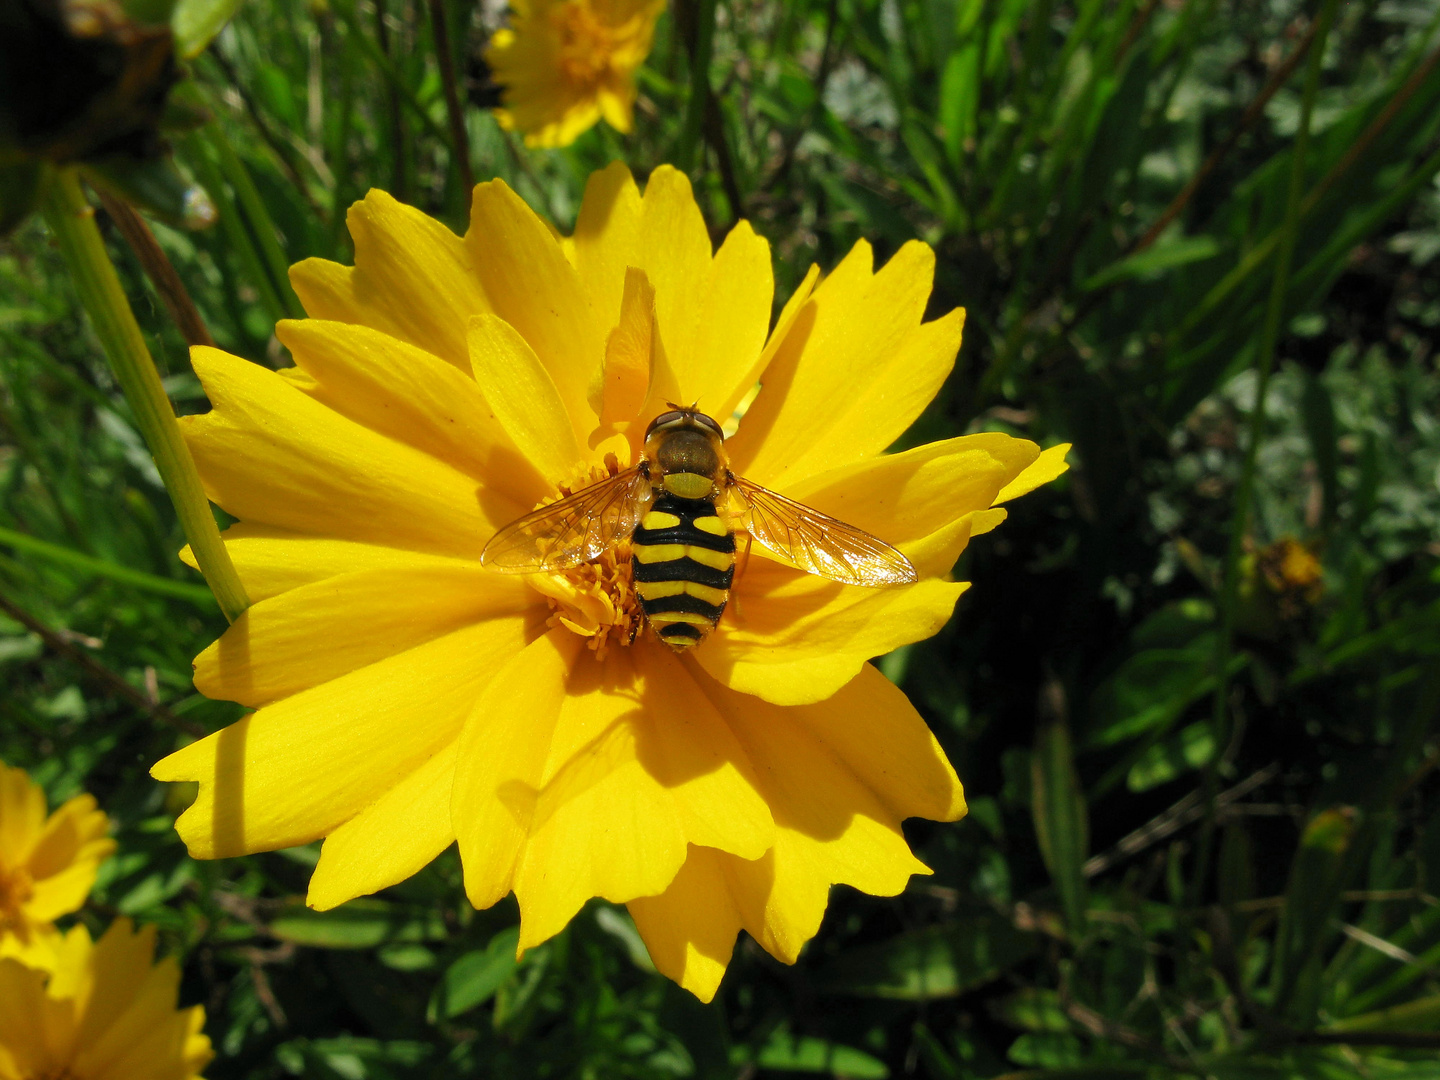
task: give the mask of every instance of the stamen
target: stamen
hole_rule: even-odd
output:
[[[526,579],[545,596],[552,612],[546,624],[552,628],[561,626],[588,639],[588,647],[595,652],[597,659],[603,659],[613,641],[628,647],[642,626],[642,610],[632,582],[630,562],[631,546],[627,539],[604,551],[597,559],[561,573],[533,575]],[[561,498],[617,475],[621,468],[614,454],[606,454],[603,464],[578,468],[570,478],[558,484]],[[557,500],[544,500],[542,506]]]

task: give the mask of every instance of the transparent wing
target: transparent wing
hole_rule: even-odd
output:
[[[630,537],[653,497],[648,472],[637,467],[581,490],[554,503],[542,507],[498,530],[481,552],[481,564],[499,572],[518,573],[551,572],[571,568],[598,557],[608,547]]]
[[[741,502],[743,524],[755,542],[791,564],[808,572],[846,584],[874,587],[913,583],[919,579],[915,569],[901,552],[870,534],[742,478],[735,478],[731,490]]]

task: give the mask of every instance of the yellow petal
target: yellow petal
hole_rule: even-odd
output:
[[[1002,490],[994,500],[997,505],[1021,496],[1038,487],[1055,479],[1070,469],[1065,459],[1072,446],[1068,442],[1051,447],[1042,452],[1034,462]]]
[[[58,1020],[53,1014],[68,1009],[47,997],[45,990],[46,975],[44,971],[27,968],[16,959],[0,959],[0,1076],[6,1076],[6,1080],[22,1080],[50,1075],[66,1063],[56,1059],[48,1052],[43,1033]]]
[[[804,943],[818,930],[832,883],[845,883],[873,895],[894,895],[903,890],[911,875],[930,872],[910,852],[895,817],[866,782],[856,763],[821,734],[844,712],[873,705],[871,698],[837,694],[834,700],[792,711],[764,705],[757,708],[741,695],[718,693],[713,696],[721,712],[762,771],[765,794],[776,819],[776,845],[764,859],[751,862],[727,857],[733,892],[749,933],[778,959],[793,963]],[[883,738],[898,710],[870,718],[872,729]]]
[[[310,880],[307,902],[313,908],[327,910],[354,898],[394,885],[420,871],[456,839],[451,819],[451,799],[459,740],[437,752],[408,776],[328,836],[323,844],[320,859]]]
[[[713,999],[730,960],[737,935],[743,924],[726,875],[727,857],[713,849],[691,846],[681,869],[662,895],[633,899],[627,907],[657,969],[707,1004]]]
[[[964,312],[957,310],[928,324],[921,323],[933,279],[934,252],[919,241],[906,244],[878,274],[872,274],[870,246],[861,241],[803,305],[762,378],[763,388],[728,447],[737,473],[781,490],[816,474],[878,454],[904,432],[933,397],[952,368],[960,340]]]
[[[141,1075],[162,1080],[189,1080],[210,1058],[208,1040],[196,1039],[198,1010],[175,1010],[181,971],[172,959],[166,959],[153,964],[154,927],[134,931],[127,919],[118,919],[94,946],[88,961],[91,988],[84,1001],[72,1068],[75,1075],[98,1080],[120,1080]]]
[[[596,393],[592,392],[602,431],[620,430],[620,425],[636,426],[649,391],[654,354],[663,350],[656,323],[654,290],[643,270],[631,267],[625,270],[625,284],[619,320],[607,339],[605,360]]]
[[[626,268],[643,269],[655,291],[659,333],[678,379],[675,388],[651,393],[636,420],[645,423],[669,400],[694,401],[723,421],[758,377],[771,312],[773,277],[768,243],[743,221],[732,230],[713,259],[710,238],[686,175],[666,165],[650,176],[642,200],[627,168],[617,163],[590,177],[571,247],[576,268],[602,324],[613,325],[620,310]]]
[[[346,219],[356,248],[354,269],[318,259],[307,259],[291,268],[291,283],[310,317],[368,326],[419,347],[469,373],[469,360],[465,336],[469,317],[492,310],[463,240],[436,220],[378,190],[371,190],[363,200],[351,206]]]
[[[797,318],[812,294],[820,278],[819,266],[811,264],[804,278],[785,304],[766,342],[756,367],[757,377],[764,372],[787,337]],[[736,387],[731,396],[720,407],[720,413],[714,417],[723,423],[732,416],[746,395],[756,388],[753,380],[748,384],[743,384]]]
[[[898,546],[921,539],[968,514],[989,509],[1001,489],[1034,461],[1039,449],[1032,443],[999,434],[984,433],[926,444],[906,452],[872,458],[818,474],[787,490],[786,495]]]
[[[475,908],[486,909],[510,893],[516,864],[527,834],[533,792],[541,779],[555,720],[565,696],[565,683],[571,666],[585,650],[578,636],[562,631],[544,635],[500,668],[470,714],[461,735],[452,798],[452,816],[463,865],[466,893]],[[523,696],[523,706],[516,708],[516,698]]]
[[[595,421],[587,399],[590,382],[602,362],[605,329],[598,324],[577,275],[552,231],[502,180],[479,184],[474,191],[470,227],[465,240],[493,311],[523,337],[550,376],[574,425],[575,438],[583,441]],[[491,385],[477,372],[477,377],[489,393]]]
[[[223,538],[252,603],[256,603],[300,586],[342,574],[376,570],[451,570],[473,565],[468,561],[371,544],[306,535],[269,526],[239,523],[224,531]],[[198,566],[188,545],[181,553],[182,560],[191,567]]]
[[[703,410],[722,421],[760,376],[760,359],[769,329],[774,289],[769,242],[754,232],[748,222],[742,221],[731,230],[708,268],[708,279],[701,286],[696,307],[687,314],[690,324],[673,327],[661,322],[669,352],[676,360],[683,404],[698,402]]]
[[[49,922],[36,922],[26,927],[23,939],[18,932],[0,934],[0,960],[11,958],[28,967],[48,972],[54,971],[62,938],[58,930]]]
[[[501,428],[527,461],[552,484],[568,475],[583,457],[575,433],[579,430],[553,377],[527,342],[512,326],[496,316],[480,316],[471,323],[470,339],[472,362],[478,381],[488,389],[488,398]]]
[[[305,392],[347,418],[443,461],[511,500],[510,505],[495,508],[494,514],[523,513],[549,491],[545,480],[530,467],[504,432],[476,381],[432,354],[370,328],[312,319],[283,321],[276,326],[276,335],[290,351],[300,369],[315,380]]]
[[[71,798],[50,817],[24,863],[34,881],[34,893],[24,907],[28,916],[38,922],[47,922],[81,908],[95,879],[99,864],[114,851],[115,842],[107,836],[110,820],[97,807],[93,797],[87,794]]]
[[[592,308],[602,326],[615,326],[619,320],[627,267],[638,267],[636,256],[643,205],[638,188],[625,162],[618,161],[589,176],[570,246],[577,274],[591,301]]]
[[[954,818],[964,812],[963,793],[943,754],[908,701],[873,668],[868,669],[829,701],[796,708],[778,708],[709,684],[702,684],[756,765],[762,789],[776,822],[776,844],[763,858],[748,861],[723,853],[692,849],[687,864],[663,896],[631,904],[637,924],[658,967],[707,1001],[723,971],[738,924],[773,955],[790,964],[821,923],[832,884],[844,883],[877,896],[900,893],[911,875],[929,872],[910,852],[898,825],[904,816],[920,814]]]
[[[254,604],[195,661],[195,686],[206,696],[257,707],[325,682],[464,627],[487,620],[523,615],[528,609],[540,612],[533,593],[522,581],[485,572],[476,564],[459,563],[441,568],[364,571],[332,577]]]
[[[0,762],[0,864],[11,866],[23,864],[27,860],[36,841],[40,836],[46,822],[46,803],[43,790],[32,781],[23,769],[9,767]]]
[[[215,858],[298,845],[327,835],[385,793],[456,738],[467,714],[499,665],[522,648],[530,627],[523,617],[490,620],[452,633],[273,704],[163,759],[151,770],[155,779],[200,781],[200,795],[176,824],[193,857]]]
[[[690,840],[756,857],[771,844],[773,825],[738,745],[675,657],[659,645],[611,650],[604,662],[591,661],[575,636],[558,630],[532,645],[486,692],[465,730],[456,781],[454,816],[472,902],[492,902],[513,886],[522,911],[521,949],[530,947],[557,933],[592,895],[619,903],[663,891],[682,864]]]
[[[500,523],[486,518],[474,481],[428,455],[366,429],[318,403],[269,370],[212,348],[194,348],[191,359],[214,407],[210,413],[183,418],[182,425],[210,497],[235,516],[248,522],[420,551],[475,557]]]
[[[733,689],[781,705],[796,705],[825,700],[856,676],[867,660],[936,633],[948,621],[958,597],[969,585],[930,579],[912,585],[873,589],[840,585],[752,555],[739,575],[725,618],[694,658],[713,677]]]
[[[712,246],[704,220],[694,199],[689,177],[670,166],[662,165],[651,174],[644,193],[640,225],[634,236],[635,249],[628,253],[626,264],[644,269],[655,289],[659,326],[669,354],[675,358],[677,371],[688,371],[690,350],[694,346],[705,301],[704,291],[711,279]]]

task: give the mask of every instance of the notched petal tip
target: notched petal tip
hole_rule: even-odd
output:
[[[992,505],[996,506],[1024,495],[1056,479],[1070,469],[1066,459],[1073,444],[1062,443],[1042,451],[1036,459],[998,493]]]

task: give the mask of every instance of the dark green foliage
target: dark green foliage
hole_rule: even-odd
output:
[[[1432,0],[1342,4],[1323,53],[1278,346],[1228,646],[1223,619],[1226,551],[1256,388],[1255,365],[1281,234],[1314,7],[1283,0],[828,0],[686,3],[662,20],[631,137],[598,127],[565,152],[528,154],[478,108],[467,117],[475,175],[500,176],[567,230],[588,172],[620,156],[642,176],[689,147],[697,190],[717,235],[743,215],[772,241],[782,302],[813,260],[828,269],[862,236],[885,258],[916,236],[938,250],[934,314],[964,304],[970,323],[955,374],[906,444],[989,428],[1076,446],[1067,478],[1010,506],[1010,520],[968,551],[957,574],[975,582],[946,631],[881,661],[929,720],[967,785],[972,814],[957,826],[912,822],[915,850],[936,872],[893,900],[835,890],[823,930],[791,970],[743,939],[715,1006],[705,1007],[655,974],[625,912],[596,902],[562,936],[514,961],[515,908],[469,909],[454,852],[386,895],[318,915],[300,904],[315,848],[213,863],[189,861],[171,826],[188,793],[151,782],[145,769],[180,741],[239,715],[194,693],[188,661],[224,624],[175,555],[183,539],[43,228],[29,220],[0,249],[0,600],[0,759],[31,769],[55,800],[89,789],[118,823],[120,847],[82,918],[99,927],[117,912],[155,922],[185,966],[184,1001],[205,1003],[219,1056],[207,1075],[223,1078],[905,1076],[1111,1080],[1188,1075],[1234,1080],[1433,1077],[1440,1038],[1440,731],[1440,274],[1440,7]],[[200,234],[156,229],[221,346],[273,367],[286,363],[272,323],[298,311],[284,266],[309,255],[349,260],[344,207],[377,185],[461,228],[463,203],[424,6],[410,1],[250,2],[194,67],[188,93],[216,119],[178,145],[177,161],[216,201],[220,224]],[[178,336],[118,238],[113,253],[181,411],[205,407]],[[691,107],[695,18],[715,5],[709,108]],[[486,24],[477,4],[448,2],[456,52],[477,56]],[[1318,584],[1282,558],[1289,538],[1319,557]]]

